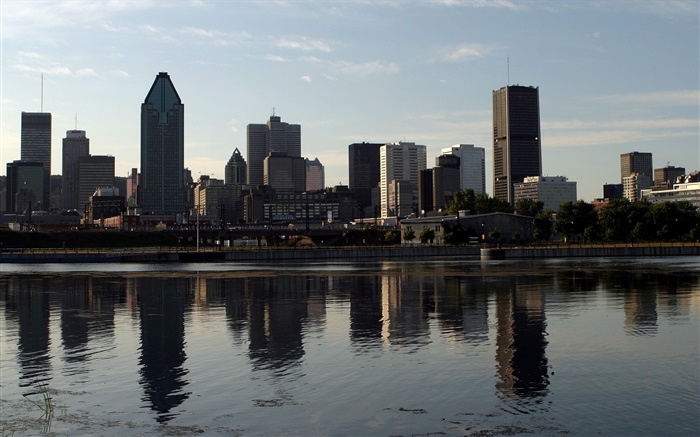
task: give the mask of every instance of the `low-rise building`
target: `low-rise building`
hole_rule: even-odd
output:
[[[516,202],[521,199],[529,199],[543,202],[545,210],[557,211],[562,204],[568,202],[576,203],[577,199],[577,186],[576,182],[570,181],[564,176],[532,176],[525,177],[523,183],[514,183],[514,194]]]

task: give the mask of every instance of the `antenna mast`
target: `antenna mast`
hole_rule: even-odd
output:
[[[508,87],[510,83],[509,74],[509,57],[507,57],[507,85]]]
[[[44,113],[43,112],[43,72],[41,75],[41,97],[40,112]]]

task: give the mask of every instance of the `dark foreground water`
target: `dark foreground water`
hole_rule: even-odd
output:
[[[267,265],[198,264],[0,265],[0,406],[1,436],[16,435],[346,435],[350,436],[639,435],[699,435],[700,426],[700,260],[692,258],[480,262],[471,260]]]

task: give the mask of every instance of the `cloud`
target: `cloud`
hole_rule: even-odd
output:
[[[267,54],[267,55],[262,56],[261,59],[274,62],[286,62],[286,59],[278,55]]]
[[[490,8],[509,9],[516,10],[525,8],[522,3],[517,5],[514,1],[508,0],[432,0],[432,3],[451,7],[456,6],[465,6],[477,8],[490,7]]]
[[[641,93],[615,94],[597,97],[597,99],[614,101],[619,102],[638,103],[644,103],[654,105],[692,106],[697,106],[700,99],[700,90],[675,90],[673,91],[668,91]]]
[[[305,81],[310,83],[312,79],[311,78],[310,76],[306,75],[299,78],[303,81]]]
[[[20,71],[39,73],[50,75],[65,76],[73,76],[73,74],[68,67],[58,65],[46,67],[38,66],[30,66],[23,64],[17,64],[13,66],[13,68]]]
[[[319,51],[328,53],[332,51],[331,47],[326,43],[318,40],[311,40],[305,37],[294,40],[290,39],[281,39],[275,43],[276,46],[282,48],[287,48],[305,51]]]
[[[400,67],[395,62],[385,62],[377,60],[363,63],[354,63],[343,61],[334,62],[332,65],[335,69],[343,73],[352,75],[363,76],[378,74],[394,74],[400,72]]]
[[[74,75],[77,77],[97,77],[97,73],[91,68],[81,68],[76,71]]]
[[[440,60],[448,62],[461,62],[476,58],[482,57],[492,52],[494,48],[479,44],[461,44],[459,46],[443,50],[440,55]]]

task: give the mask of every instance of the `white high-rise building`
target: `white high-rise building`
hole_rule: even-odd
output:
[[[476,147],[470,144],[460,144],[442,149],[442,155],[451,154],[460,157],[460,186],[461,190],[472,189],[475,194],[483,193],[486,191],[485,186],[485,149],[480,147]]]
[[[418,176],[420,171],[426,169],[426,146],[422,145],[417,145],[412,142],[396,142],[382,145],[380,149],[380,197],[381,213],[383,217],[395,215],[402,215],[401,212],[409,211],[412,212],[417,211],[418,205]],[[390,185],[393,181],[401,182],[404,181],[410,182],[413,187],[413,201],[410,207],[402,204],[401,211],[391,211],[390,205],[396,204],[390,200]]]
[[[577,184],[573,181],[569,181],[565,176],[532,176],[530,177],[525,177],[523,182],[514,184],[514,192],[515,202],[521,199],[529,199],[543,202],[545,210],[557,211],[562,204],[568,202],[576,203],[577,199]]]

